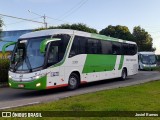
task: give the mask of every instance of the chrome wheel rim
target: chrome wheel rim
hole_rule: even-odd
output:
[[[70,82],[69,82],[72,87],[73,85],[73,87],[77,85],[77,79],[75,77],[71,77],[70,80]]]
[[[123,72],[123,75],[122,76],[124,80],[126,78],[126,74],[124,70]]]

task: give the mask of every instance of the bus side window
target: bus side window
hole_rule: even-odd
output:
[[[112,54],[112,43],[109,41],[102,40],[101,42],[102,50],[102,54]]]
[[[83,37],[79,37],[78,41],[79,39],[79,54],[86,54],[87,48],[87,38]]]
[[[59,52],[59,48],[58,50],[59,42],[53,42],[50,44],[48,56],[48,60],[47,63],[48,61],[48,66],[50,66],[58,62],[59,60],[59,54],[58,56]]]
[[[127,43],[123,43],[122,46],[122,54],[125,55],[129,55],[129,45]]]
[[[73,41],[72,46],[70,52],[69,57],[72,57],[78,54],[79,54],[79,41],[77,36],[76,35]]]
[[[77,56],[75,55],[82,54],[86,54],[87,50],[87,38],[78,36],[75,36],[71,49],[69,56],[70,57]]]
[[[137,52],[137,46],[133,44],[129,44],[129,55],[135,55]]]
[[[99,54],[101,51],[101,45],[99,41],[95,39],[89,38],[88,39],[88,45],[87,49],[88,47],[87,54]]]
[[[49,64],[56,63],[58,60],[58,46],[53,46],[49,48],[51,49],[50,50],[48,58],[48,62]]]
[[[113,42],[112,45],[112,50],[114,55],[121,55],[122,54],[121,49],[121,43],[115,42]]]

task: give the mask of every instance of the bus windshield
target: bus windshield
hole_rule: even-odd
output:
[[[156,56],[154,55],[142,55],[141,57],[143,65],[144,64],[156,64]]]
[[[54,41],[47,45],[47,49],[49,49],[49,51],[44,53],[41,53],[40,50],[40,45],[42,41],[51,37],[41,37],[35,38],[23,39],[19,40],[17,44],[15,46],[11,59],[10,70],[12,71],[23,72],[30,72],[38,70],[43,69],[42,67],[48,67],[53,65],[59,62],[63,59],[68,43],[70,39],[70,35],[60,34],[58,35],[51,36],[53,37],[51,38],[58,38],[62,39],[58,41]],[[47,64],[45,64],[45,60],[47,57]]]
[[[47,38],[45,37],[41,37],[39,38],[32,38],[23,40],[19,40],[19,41],[15,47],[15,48],[12,55],[11,60],[10,68],[14,69],[16,71],[32,71],[32,70],[43,66],[44,64],[45,57],[43,53],[40,52],[40,43],[45,39]]]

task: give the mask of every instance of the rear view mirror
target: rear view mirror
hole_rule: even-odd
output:
[[[47,44],[53,41],[58,41],[62,39],[58,38],[50,38],[52,39],[47,39],[42,41],[40,45],[40,52],[43,53],[44,53],[46,48]]]

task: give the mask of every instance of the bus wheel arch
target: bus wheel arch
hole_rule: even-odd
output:
[[[72,71],[69,77],[68,82],[68,89],[71,90],[77,89],[79,87],[81,78],[80,75],[81,74],[77,71]]]

